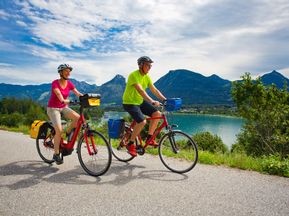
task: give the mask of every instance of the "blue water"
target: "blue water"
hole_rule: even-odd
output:
[[[236,135],[241,132],[243,121],[241,118],[230,117],[222,116],[208,115],[186,114],[172,114],[168,116],[168,120],[171,125],[173,123],[178,125],[178,129],[183,131],[191,135],[199,132],[203,132],[207,131],[219,136],[222,140],[229,148],[235,143],[236,139]],[[124,112],[109,112],[105,114],[105,119],[112,118],[120,118],[127,114]]]
[[[232,144],[234,144],[236,140],[236,135],[241,132],[243,121],[241,118],[228,117],[224,116],[205,115],[185,114],[175,114],[169,117],[170,124],[172,122],[178,125],[178,130],[179,129],[191,135],[199,132],[203,132],[207,131],[219,136],[226,145],[230,148]]]

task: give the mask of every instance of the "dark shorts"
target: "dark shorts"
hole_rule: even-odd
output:
[[[135,105],[123,104],[123,107],[132,117],[138,123],[142,122],[145,118],[144,115],[150,116],[151,117],[154,112],[158,111],[153,105],[144,100],[144,102],[140,105]]]

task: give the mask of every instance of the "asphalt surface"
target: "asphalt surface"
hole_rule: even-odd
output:
[[[172,173],[165,168],[158,157],[149,155],[139,156],[127,164],[119,162],[113,159],[111,167],[105,175],[96,178],[88,175],[84,172],[79,164],[76,153],[65,158],[64,165],[48,165],[41,161],[37,153],[34,140],[23,134],[4,131],[0,131],[0,215],[7,216],[23,215],[27,216],[40,215],[65,215],[69,216],[76,215],[103,215],[108,216],[123,215],[162,215],[166,216],[173,215],[220,215],[224,216],[229,215],[263,215],[272,216],[276,215],[289,216],[289,178],[265,175],[253,172],[216,166],[212,166],[197,164],[193,170],[183,175]]]

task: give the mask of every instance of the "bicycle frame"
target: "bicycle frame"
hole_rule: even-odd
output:
[[[92,155],[97,153],[97,150],[95,145],[94,140],[92,136],[90,136],[91,141],[92,151],[91,149],[88,140],[89,130],[85,131],[85,129],[89,128],[88,124],[86,122],[83,112],[83,107],[80,107],[80,117],[78,120],[77,125],[73,134],[71,141],[65,143],[63,137],[61,137],[60,146],[61,149],[66,149],[70,150],[73,149],[77,139],[79,133],[82,127],[83,132],[84,140],[85,138],[86,145],[89,155]]]
[[[145,119],[149,121],[157,119],[163,120],[163,121],[160,126],[156,128],[154,133],[150,139],[150,140],[154,140],[159,133],[161,132],[164,127],[167,127],[165,128],[170,129],[169,126],[167,119],[165,114],[162,113],[160,117],[149,117]],[[144,147],[145,149],[148,145],[146,142],[144,146],[143,146],[142,141],[140,134],[137,137],[139,142],[139,146],[140,145]],[[134,130],[133,129],[136,124],[136,121],[134,119],[130,126],[130,130]]]

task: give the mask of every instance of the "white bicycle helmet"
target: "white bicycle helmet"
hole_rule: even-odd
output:
[[[67,69],[70,69],[71,72],[73,69],[69,64],[60,64],[57,69],[58,71],[59,74],[62,70],[69,68]]]

